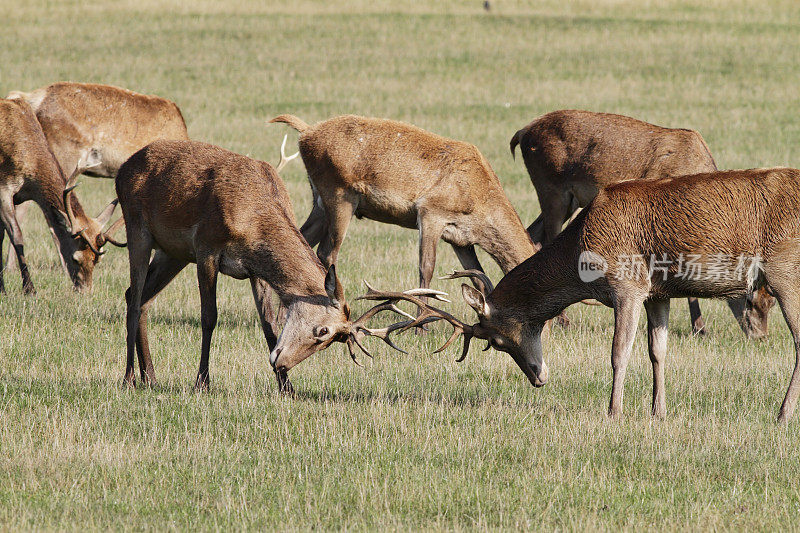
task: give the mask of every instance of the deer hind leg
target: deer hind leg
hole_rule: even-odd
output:
[[[9,235],[12,247],[13,247],[17,257],[23,285],[23,292],[26,294],[35,294],[35,289],[30,276],[24,252],[24,242],[21,230],[15,216],[15,207],[13,201],[13,195],[9,194],[5,194],[0,199],[0,219]]]
[[[124,382],[129,387],[135,386],[135,379],[134,358],[138,335],[138,330],[141,314],[142,293],[147,279],[148,265],[152,248],[152,241],[149,234],[142,234],[136,235],[132,228],[128,225],[128,245],[130,272],[130,285],[126,293],[127,306],[126,321],[126,346],[127,352]]]
[[[314,192],[312,195],[312,209],[308,217],[301,227],[300,232],[308,243],[312,248],[316,246],[326,237],[326,229],[327,223],[325,210],[318,195]]]
[[[613,374],[612,391],[608,413],[609,418],[618,418],[622,417],[623,407],[624,381],[627,367],[631,353],[643,299],[627,296],[618,299],[614,306],[615,316],[615,329],[613,338],[611,359]]]
[[[155,253],[149,266],[141,297],[140,315],[136,340],[136,349],[138,357],[140,374],[143,384],[147,386],[156,386],[156,378],[150,352],[147,327],[148,323],[148,311],[157,296],[188,263],[172,258],[160,250]],[[129,299],[129,290],[126,294],[126,299]]]
[[[797,282],[798,274],[797,269],[789,269],[793,272],[783,272],[778,276],[772,277],[767,272],[767,278],[777,299],[791,333],[795,350],[795,363],[789,386],[781,407],[778,418],[778,423],[787,423],[791,418],[795,409],[798,396],[800,392],[800,293]]]
[[[553,241],[560,232],[565,222],[569,219],[572,214],[571,208],[575,199],[570,193],[563,192],[550,195],[546,195],[542,202],[543,234],[541,245],[546,245]]]
[[[666,355],[670,301],[668,299],[648,301],[644,303],[648,321],[648,349],[653,371],[652,417],[663,419],[666,414],[665,385],[664,378],[664,360]]]
[[[698,335],[705,335],[707,332],[705,328],[705,323],[700,308],[698,299],[694,297],[689,297],[687,300],[689,305],[691,326],[692,328],[692,333]]]
[[[207,390],[210,384],[209,371],[209,359],[211,340],[217,321],[216,287],[218,275],[218,256],[209,254],[198,258],[197,265],[197,272],[201,303],[201,321],[202,333],[201,356],[195,387],[196,390]]]
[[[463,246],[451,245],[462,267],[467,270],[474,269],[483,272],[483,269],[476,254],[474,245]]]
[[[325,207],[327,226],[325,238],[321,241],[316,253],[323,264],[327,268],[336,263],[338,258],[338,254],[355,210],[358,203],[358,194],[340,190],[335,193],[330,201],[325,200]]]

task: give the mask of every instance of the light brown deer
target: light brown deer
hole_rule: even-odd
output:
[[[534,242],[544,245],[553,240],[567,220],[574,216],[577,209],[587,206],[601,189],[623,181],[642,179],[655,179],[715,171],[717,167],[708,147],[699,132],[693,130],[665,128],[620,115],[576,110],[559,110],[543,115],[515,133],[510,142],[512,157],[518,144],[539,200],[542,214],[527,228]],[[775,302],[764,287],[754,295],[728,301],[737,322],[749,338],[761,338],[767,334],[768,313]],[[692,327],[695,333],[705,333],[704,321],[696,298],[689,298]]]
[[[472,326],[430,307],[419,317],[427,321],[439,316],[451,322],[456,330],[448,343],[460,333],[465,334],[464,358],[470,337],[485,339],[496,349],[509,353],[535,387],[546,384],[549,374],[542,353],[541,335],[544,323],[572,303],[591,297],[614,309],[615,323],[611,360],[614,377],[608,415],[615,417],[622,415],[624,379],[643,303],[647,314],[649,351],[653,372],[652,415],[663,418],[666,411],[664,371],[670,298],[690,296],[732,298],[768,283],[775,295],[794,339],[796,358],[793,374],[778,419],[786,423],[793,413],[800,388],[800,170],[779,168],[720,172],[649,181],[629,181],[605,188],[554,241],[508,274],[495,287],[482,291],[462,284],[463,297],[476,312],[480,321]]]
[[[23,100],[0,100],[0,222],[0,250],[7,231],[18,260],[25,293],[36,292],[25,259],[23,238],[16,215],[16,204],[30,200],[36,202],[42,210],[46,221],[54,236],[57,248],[76,290],[91,291],[93,271],[103,252],[102,248],[108,242],[119,245],[110,235],[120,226],[116,222],[108,232],[103,232],[103,227],[110,219],[117,204],[116,200],[110,203],[96,219],[87,216],[73,190],[79,173],[84,168],[82,159],[77,165],[70,180],[66,179],[62,170],[48,146],[39,123],[29,105]],[[2,262],[0,256],[0,292],[5,291]]]
[[[133,153],[156,139],[188,139],[187,129],[181,113],[176,104],[161,97],[141,94],[122,88],[106,85],[70,82],[59,82],[28,92],[12,91],[7,98],[24,100],[30,104],[41,126],[48,143],[62,169],[68,174],[77,168],[78,161],[91,159],[95,162],[90,168],[82,169],[85,174],[96,177],[115,178],[120,167]],[[28,205],[24,204],[17,209],[17,220],[22,221]],[[12,263],[14,250],[9,248],[8,263]]]
[[[473,246],[479,245],[494,259],[505,273],[532,255],[536,250],[494,172],[475,146],[464,142],[448,139],[402,122],[349,115],[336,117],[311,126],[293,115],[281,115],[269,121],[286,123],[300,132],[299,145],[313,193],[313,209],[300,231],[311,246],[320,245],[316,253],[325,265],[335,264],[352,215],[419,230],[419,287],[429,288],[435,265],[437,244],[440,238],[451,245],[464,268],[482,270]]]
[[[196,388],[205,390],[209,385],[209,358],[211,337],[217,320],[216,283],[219,272],[237,279],[249,279],[262,326],[270,351],[270,360],[281,391],[292,392],[287,372],[309,356],[335,342],[345,342],[352,358],[356,360],[354,346],[362,347],[360,340],[367,335],[377,336],[394,347],[388,335],[407,325],[408,321],[380,329],[366,329],[365,322],[380,311],[391,310],[407,316],[388,300],[378,305],[356,320],[350,320],[350,311],[332,265],[325,269],[296,227],[290,199],[282,181],[270,165],[205,143],[161,140],[151,144],[136,153],[122,166],[116,179],[116,187],[125,219],[129,250],[131,283],[127,293],[127,355],[125,383],[135,385],[134,351],[138,356],[141,379],[146,384],[155,384],[155,373],[151,359],[146,327],[148,309],[159,292],[189,263],[196,263],[201,301],[202,345]],[[268,290],[271,285],[287,310],[286,325],[276,339]],[[412,290],[407,294],[439,298],[440,291]]]

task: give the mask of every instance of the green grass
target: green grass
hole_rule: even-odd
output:
[[[403,337],[409,355],[394,353],[372,341],[376,359],[357,369],[340,346],[316,355],[292,371],[297,399],[278,398],[248,284],[223,278],[219,291],[220,318],[212,346],[212,392],[198,395],[191,391],[199,358],[199,299],[192,267],[163,292],[151,314],[150,337],[160,388],[127,392],[120,387],[124,365],[123,296],[128,274],[126,252],[112,249],[96,270],[95,292],[87,298],[71,293],[40,214],[32,211],[23,226],[37,297],[22,297],[18,274],[7,275],[8,294],[0,297],[0,519],[2,529],[286,529],[329,528],[763,529],[794,528],[800,507],[800,422],[779,428],[774,422],[794,361],[781,313],[774,312],[767,341],[746,342],[722,303],[702,302],[711,334],[703,339],[690,337],[686,303],[675,301],[667,365],[668,418],[655,423],[648,416],[652,375],[641,330],[626,383],[625,420],[610,423],[604,415],[610,390],[611,311],[578,305],[570,310],[573,328],[554,331],[545,348],[552,381],[535,391],[507,355],[474,349],[465,363],[454,363],[457,348],[431,355],[445,337],[444,327],[425,338]],[[14,1],[0,5],[0,92],[28,90],[62,79],[108,83],[169,97],[181,106],[192,137],[273,162],[286,127],[264,124],[273,115],[289,111],[310,122],[349,112],[400,119],[476,144],[492,164],[525,223],[538,213],[537,201],[522,164],[507,153],[513,132],[547,110],[581,108],[627,114],[662,125],[700,129],[721,168],[800,165],[800,7],[796,2],[650,1],[523,2],[494,0],[492,13],[484,13],[479,2],[296,2]],[[416,233],[368,221],[353,221],[340,257],[339,272],[351,299],[363,291],[362,278],[386,290],[416,284]],[[302,166],[295,162],[283,171],[300,222],[309,210],[309,193]],[[113,182],[84,178],[78,195],[97,212],[113,195]],[[443,274],[457,265],[453,252],[441,245],[436,272]],[[457,293],[455,282],[437,282],[436,287]],[[455,313],[470,316],[465,304],[455,302]],[[494,280],[500,271],[482,255]]]

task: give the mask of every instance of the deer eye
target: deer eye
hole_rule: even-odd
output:
[[[329,332],[329,330],[327,327],[323,326],[318,329],[316,333],[315,337],[320,338],[327,336]]]

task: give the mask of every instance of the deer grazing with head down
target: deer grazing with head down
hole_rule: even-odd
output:
[[[0,100],[0,196],[0,249],[6,231],[16,252],[25,293],[35,293],[25,257],[23,237],[16,214],[16,204],[30,200],[38,204],[53,235],[60,255],[76,290],[91,291],[94,267],[104,252],[102,248],[107,242],[120,245],[111,235],[119,228],[121,219],[104,233],[103,228],[110,219],[117,204],[116,200],[111,202],[96,219],[87,216],[73,190],[80,170],[92,165],[93,161],[80,160],[68,181],[65,177],[63,171],[50,150],[41,129],[30,106],[22,100]],[[2,259],[0,256],[0,293],[5,290],[3,276]]]
[[[313,193],[312,211],[300,231],[311,246],[319,245],[317,253],[324,265],[335,264],[352,215],[419,230],[419,287],[428,288],[434,271],[437,243],[441,239],[450,244],[464,268],[482,270],[473,246],[478,245],[494,259],[505,273],[532,255],[536,249],[491,167],[474,145],[442,137],[402,122],[349,115],[336,117],[311,126],[293,115],[281,115],[269,121],[286,123],[300,132],[299,147]]]
[[[573,217],[577,209],[585,207],[604,188],[623,181],[645,179],[656,179],[716,171],[716,165],[708,147],[699,132],[693,130],[665,128],[620,115],[576,110],[559,110],[543,115],[515,133],[510,142],[512,157],[519,144],[524,162],[539,199],[541,214],[528,229],[534,242],[544,245],[552,242],[566,221]],[[767,334],[767,315],[775,301],[763,287],[756,294],[727,301],[741,328],[749,338],[760,338]],[[704,321],[696,298],[690,298],[689,303],[693,332],[704,333]]]
[[[28,92],[12,91],[7,98],[24,100],[31,106],[41,127],[47,142],[61,167],[68,175],[78,168],[78,161],[92,159],[92,167],[80,169],[85,175],[114,179],[120,167],[131,155],[156,139],[188,139],[186,125],[179,109],[175,103],[157,96],[140,94],[123,88],[106,85],[70,82],[59,82]],[[22,221],[28,205],[23,203],[17,210],[17,220]],[[7,263],[12,264],[14,256],[10,248]]]
[[[325,269],[296,227],[291,202],[282,180],[271,165],[201,142],[159,140],[138,151],[122,166],[115,182],[123,212],[127,231],[131,283],[127,293],[127,355],[125,383],[135,385],[134,356],[136,352],[143,383],[156,383],[147,336],[147,311],[158,293],[189,263],[196,263],[200,293],[202,338],[200,363],[195,388],[208,388],[210,341],[217,320],[216,285],[219,272],[237,279],[249,279],[260,320],[270,351],[269,359],[282,392],[293,391],[286,373],[306,358],[336,342],[344,342],[355,362],[355,345],[363,350],[360,340],[369,335],[377,336],[395,348],[388,335],[414,321],[408,320],[382,329],[368,329],[365,322],[380,311],[391,310],[412,319],[387,299],[353,321],[333,264]],[[269,295],[270,287],[275,290],[287,312],[286,324],[277,339]],[[438,291],[418,289],[405,293],[414,296],[441,298]]]
[[[466,337],[462,358],[466,355],[471,337],[486,339],[494,348],[509,353],[535,387],[545,385],[549,373],[542,354],[541,335],[544,323],[572,303],[591,297],[614,309],[615,323],[611,360],[614,377],[608,415],[615,417],[622,415],[624,380],[642,304],[647,315],[649,353],[653,372],[652,415],[663,418],[666,411],[664,373],[670,298],[691,296],[727,298],[738,297],[768,283],[781,308],[794,340],[796,360],[792,377],[780,411],[779,421],[787,422],[793,413],[800,388],[800,170],[778,168],[720,172],[649,181],[629,181],[605,188],[554,241],[506,275],[495,287],[484,283],[484,291],[462,284],[463,297],[478,315],[478,322],[471,326],[430,306],[419,317],[429,321],[437,317],[447,319],[456,329],[449,342],[461,332]],[[454,277],[479,274],[455,272]]]

